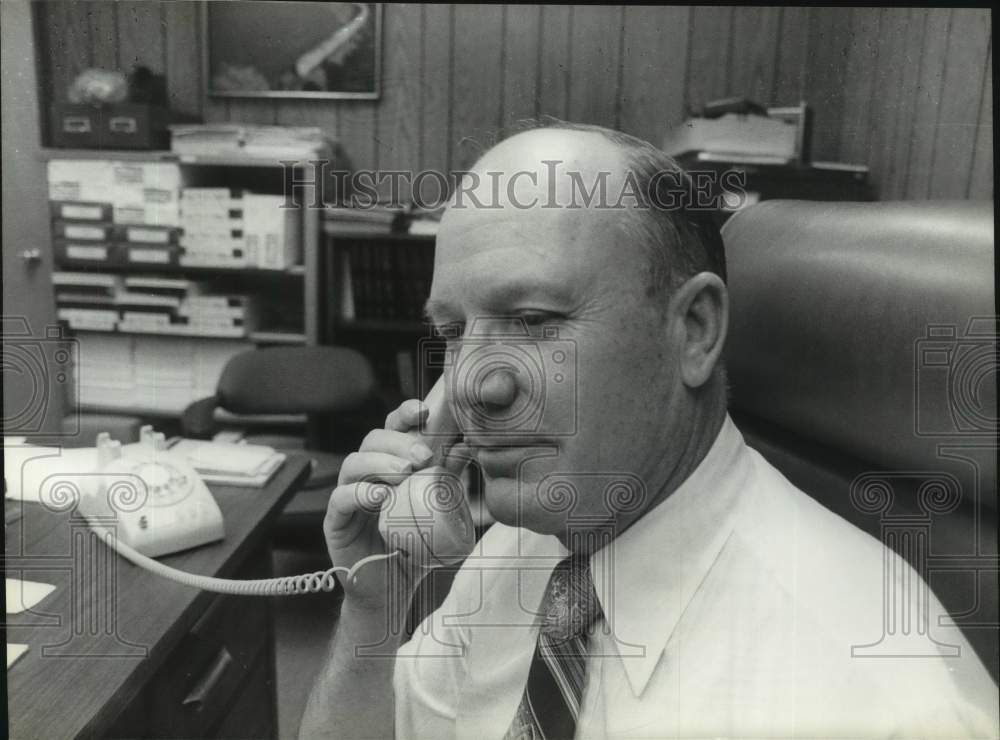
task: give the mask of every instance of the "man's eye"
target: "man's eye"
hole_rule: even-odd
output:
[[[558,320],[559,317],[553,314],[545,312],[525,312],[519,315],[519,316],[528,327],[535,327]]]
[[[434,325],[434,333],[437,338],[448,340],[455,340],[459,339],[463,336],[465,329],[465,322],[459,322],[457,321]]]

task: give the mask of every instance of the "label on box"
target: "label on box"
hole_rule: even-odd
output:
[[[145,203],[156,204],[173,203],[176,199],[176,191],[171,189],[147,187],[143,189],[143,199]]]
[[[128,260],[131,262],[136,262],[170,264],[170,252],[165,250],[134,248],[128,249]]]
[[[182,190],[182,199],[186,201],[206,201],[225,202],[233,199],[233,193],[229,188],[195,187],[189,187]]]
[[[115,184],[142,185],[144,180],[142,165],[119,163],[114,166],[113,172],[113,176]]]
[[[65,219],[88,220],[100,221],[103,217],[103,208],[99,205],[69,204],[62,204],[60,207],[60,217]]]
[[[80,224],[70,224],[66,223],[64,229],[64,235],[68,238],[74,239],[95,240],[102,240],[106,238],[106,233],[103,227]]]
[[[80,182],[76,181],[49,181],[49,200],[81,200],[81,187]]]
[[[99,246],[90,245],[68,244],[66,247],[66,257],[69,259],[94,260],[107,260],[108,256],[108,247],[103,245]]]
[[[141,206],[116,206],[114,213],[114,221],[121,223],[142,223],[145,219],[145,208]]]
[[[153,225],[157,226],[176,227],[180,225],[179,212],[175,206],[133,205],[116,205],[114,211],[114,222],[120,224]]]

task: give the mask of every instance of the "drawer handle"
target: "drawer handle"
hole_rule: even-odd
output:
[[[222,647],[208,671],[201,677],[182,703],[185,707],[191,707],[195,711],[200,712],[216,687],[221,681],[229,666],[233,662],[233,658],[226,647]]]
[[[135,134],[138,128],[136,119],[133,117],[112,117],[109,122],[109,130],[116,133]]]
[[[67,133],[89,133],[91,130],[91,123],[89,118],[84,116],[66,116],[63,120],[63,131]]]

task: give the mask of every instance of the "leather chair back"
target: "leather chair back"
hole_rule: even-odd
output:
[[[306,347],[281,347],[249,350],[232,357],[224,368],[217,386],[218,405],[233,413],[244,414],[329,414],[355,410],[370,398],[375,384],[373,371],[369,362],[361,353],[351,348],[331,346],[310,346]]]
[[[731,324],[726,356],[732,414],[749,442],[797,485],[831,509],[897,549],[921,572],[996,678],[998,657],[997,534],[997,335],[992,204],[965,202],[829,203],[797,201],[766,201],[735,214],[724,227],[731,301]]]

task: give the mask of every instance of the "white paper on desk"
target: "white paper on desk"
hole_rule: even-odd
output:
[[[179,454],[186,458],[189,464],[201,473],[214,473],[252,476],[268,469],[274,464],[275,450],[269,446],[248,444],[220,443],[186,439],[181,439],[170,448],[170,452]]]
[[[9,669],[23,654],[27,652],[28,648],[28,644],[6,643],[6,654],[7,668]]]
[[[16,614],[32,608],[55,590],[55,586],[48,584],[34,582],[13,578],[5,578],[6,614]]]
[[[56,447],[4,444],[4,478],[7,497],[36,503],[41,501],[43,489],[51,488],[53,483],[72,477],[78,485],[96,482],[93,473],[98,465],[96,448],[63,449]]]

